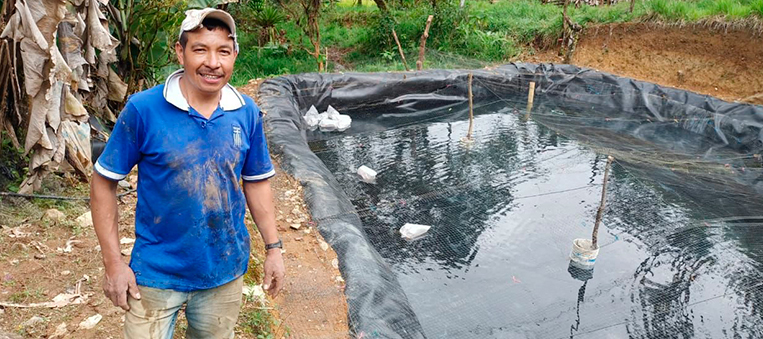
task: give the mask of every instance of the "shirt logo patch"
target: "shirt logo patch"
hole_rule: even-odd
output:
[[[233,135],[233,142],[235,147],[241,147],[242,145],[242,137],[241,128],[238,126],[234,126],[232,127]]]

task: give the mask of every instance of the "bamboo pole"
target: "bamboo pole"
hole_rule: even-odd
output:
[[[409,67],[408,67],[406,59],[402,48],[395,30],[393,27],[392,31],[393,37],[395,41],[402,60],[402,62],[404,66],[406,71],[410,71]]]
[[[468,89],[469,111],[469,123],[468,132],[466,137],[467,141],[472,139],[473,125],[473,95],[472,88],[473,74],[469,72],[468,77]]]
[[[421,39],[419,51],[419,56],[416,65],[418,70],[422,70],[423,66],[425,50],[426,41],[429,35],[429,29],[434,15],[429,15],[427,19],[425,29]]]
[[[534,95],[536,84],[535,82],[530,82],[529,87],[527,104],[526,113],[526,118],[529,118],[534,102]]]
[[[592,246],[594,250],[598,248],[597,242],[598,238],[598,231],[601,221],[604,209],[605,209],[606,196],[607,186],[610,168],[612,163],[614,159],[612,156],[608,156],[606,165],[605,170],[603,182],[602,193],[600,205],[597,212],[595,223],[592,235]]]

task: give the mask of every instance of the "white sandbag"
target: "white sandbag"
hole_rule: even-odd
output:
[[[342,132],[350,128],[352,120],[350,116],[348,115],[339,115],[338,120],[337,131]]]
[[[326,112],[329,118],[334,120],[338,120],[339,119],[340,113],[335,109],[331,106],[329,105]]]
[[[311,106],[307,113],[305,114],[304,118],[307,126],[309,130],[314,130],[318,127],[321,120],[321,116],[319,114],[317,110],[314,106]]]
[[[403,238],[407,240],[413,240],[420,237],[426,233],[431,227],[431,226],[415,224],[406,223],[402,228],[401,226],[400,232]]]
[[[370,168],[364,165],[360,167],[359,167],[357,171],[358,175],[360,175],[363,181],[367,183],[375,183],[377,172]]]
[[[334,131],[336,130],[338,126],[338,122],[337,120],[329,119],[322,119],[319,124],[321,132],[329,132]]]

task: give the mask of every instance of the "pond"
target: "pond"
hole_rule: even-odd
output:
[[[763,336],[763,321],[760,314],[763,264],[761,198],[755,191],[734,181],[735,175],[759,175],[760,168],[744,168],[751,156],[727,149],[681,126],[606,119],[585,120],[586,111],[540,103],[528,117],[522,104],[499,100],[476,104],[473,143],[462,143],[469,124],[464,113],[441,112],[418,116],[378,112],[353,114],[353,128],[343,133],[307,132],[309,146],[334,175],[360,216],[366,236],[396,276],[428,338],[706,338]],[[604,168],[609,154],[616,158],[611,170],[604,216],[599,235],[600,253],[592,272],[580,271],[568,265],[573,238],[590,238],[601,195]],[[413,241],[403,240],[398,231],[406,222],[433,226],[424,237]],[[379,172],[376,184],[363,183],[355,171],[363,164]],[[465,113],[464,104],[447,109]]]

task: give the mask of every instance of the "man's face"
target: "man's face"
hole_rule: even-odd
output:
[[[234,42],[225,29],[217,28],[211,31],[203,27],[193,32],[186,32],[187,41],[184,49],[178,41],[175,47],[178,60],[184,68],[184,77],[193,88],[193,90],[211,94],[218,93],[229,80],[231,76],[237,54],[234,47]]]

